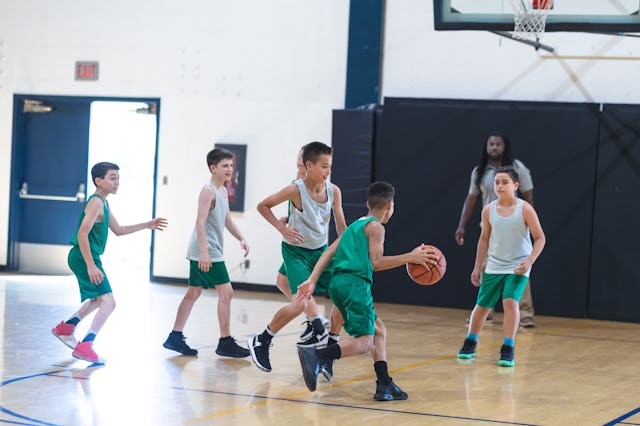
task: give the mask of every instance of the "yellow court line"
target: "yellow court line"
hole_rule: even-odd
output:
[[[247,410],[251,408],[265,405],[269,403],[284,402],[281,400],[288,400],[295,399],[312,394],[312,392],[307,390],[276,397],[281,399],[270,399],[264,396],[264,400],[250,404],[215,412],[204,416],[188,420],[187,423],[195,423],[236,413]],[[413,369],[449,360],[457,359],[457,354],[452,354],[419,362],[396,368],[390,370],[390,373],[394,373]],[[318,388],[318,390],[323,390],[335,387],[340,387],[356,383],[373,379],[376,375],[371,375],[361,376],[335,383],[324,385]],[[503,344],[500,343],[496,344],[487,345],[479,347],[477,352],[496,349]],[[529,335],[522,335],[518,337],[519,341],[526,340],[530,340],[537,337],[546,337],[545,335],[531,334]],[[560,327],[544,331],[547,333],[558,333],[572,329],[572,327]],[[300,402],[306,402],[313,403],[313,401],[300,400]]]

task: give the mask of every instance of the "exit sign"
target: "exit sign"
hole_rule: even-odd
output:
[[[76,61],[75,66],[75,80],[90,81],[97,81],[99,74],[99,63],[95,61]]]

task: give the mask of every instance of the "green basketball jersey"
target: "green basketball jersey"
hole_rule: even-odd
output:
[[[334,275],[341,273],[353,274],[371,283],[373,282],[373,267],[370,260],[369,253],[369,242],[367,237],[364,232],[365,225],[370,222],[378,219],[374,217],[363,217],[350,224],[342,235],[334,259],[334,267],[333,271]]]
[[[96,194],[92,194],[87,201],[87,203],[94,197],[100,197],[103,203],[103,222],[99,223],[95,222],[88,236],[91,251],[93,255],[99,256],[103,254],[106,246],[109,227],[109,213],[107,201]],[[74,247],[79,247],[77,236],[77,230],[70,242]],[[84,209],[83,210],[78,223],[78,230],[85,216]]]

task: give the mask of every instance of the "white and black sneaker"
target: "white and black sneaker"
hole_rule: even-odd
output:
[[[302,323],[302,324],[307,326],[306,327],[304,331],[300,336],[301,341],[305,341],[309,339],[313,336],[314,332],[313,326],[311,321],[307,320]],[[330,320],[323,316],[320,317],[320,318],[322,322],[322,326],[326,329],[328,330],[330,327]]]
[[[315,334],[310,338],[305,341],[298,342],[296,346],[303,347],[317,347],[321,346],[326,345],[328,340],[329,334],[327,330],[325,330],[321,335]]]
[[[327,361],[321,360],[320,365],[320,372],[328,382],[331,382],[333,377],[333,364],[334,360],[331,360]]]
[[[259,336],[257,333],[248,343],[249,351],[252,359],[255,365],[261,370],[269,373],[272,369],[270,364],[269,355],[269,346],[271,345],[266,345],[259,340]]]
[[[302,324],[306,324],[306,328],[304,332],[300,335],[300,340],[305,341],[309,339],[313,336],[313,328],[311,322],[312,321],[307,320],[302,323]]]

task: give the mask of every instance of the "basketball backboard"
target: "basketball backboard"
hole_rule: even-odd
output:
[[[546,31],[589,32],[605,32],[609,33],[640,32],[640,0],[555,0],[546,20]],[[436,30],[472,30],[513,31],[514,27],[513,9],[511,0],[434,0],[434,21]],[[513,0],[520,2],[537,2],[540,0]]]

